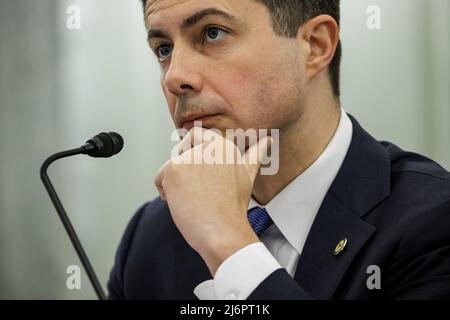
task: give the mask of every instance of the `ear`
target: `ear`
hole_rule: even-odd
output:
[[[302,39],[306,43],[308,50],[308,55],[306,58],[306,64],[308,79],[312,78],[323,70],[329,66],[335,54],[339,40],[339,28],[336,21],[330,15],[320,15],[306,22],[301,28]]]

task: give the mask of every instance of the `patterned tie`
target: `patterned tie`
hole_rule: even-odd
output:
[[[248,212],[248,220],[254,231],[258,237],[259,238],[267,228],[268,228],[274,223],[268,214],[267,210],[265,208],[257,207],[256,207],[251,209]]]

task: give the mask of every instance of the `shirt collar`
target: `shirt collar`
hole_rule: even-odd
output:
[[[315,162],[301,174],[297,177],[279,193],[265,206],[274,223],[293,248],[300,254],[301,253],[310,229],[324,198],[336,176],[344,160],[351,142],[353,130],[353,126],[351,120],[343,109],[341,109],[341,115],[338,127],[333,137],[323,152]],[[248,209],[256,207],[265,207],[260,205],[251,197]]]

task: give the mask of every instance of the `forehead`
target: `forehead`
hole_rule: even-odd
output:
[[[147,0],[147,4],[145,9],[146,21],[149,26],[156,27],[165,24],[170,24],[180,22],[185,17],[195,12],[208,8],[212,8],[220,10],[234,16],[244,16],[246,11],[248,11],[248,5],[251,0]]]

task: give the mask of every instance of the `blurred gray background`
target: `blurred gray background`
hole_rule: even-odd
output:
[[[94,299],[95,295],[86,276],[82,274],[81,290],[67,290],[66,285],[68,265],[81,265],[39,178],[39,168],[44,159],[54,152],[78,146],[92,136],[102,131],[118,131],[124,136],[126,143],[123,152],[114,158],[97,160],[82,156],[58,162],[50,168],[49,173],[97,273],[105,288],[119,240],[129,219],[139,206],[157,195],[152,181],[157,169],[170,157],[172,124],[159,84],[159,67],[147,46],[140,1],[134,0],[0,0],[0,287],[0,299]],[[360,123],[378,139],[391,141],[406,149],[425,154],[450,169],[450,89],[450,37],[449,32],[450,0],[342,0],[342,34],[344,53],[342,77],[343,107],[359,119]],[[81,30],[69,30],[66,26],[68,5],[78,5],[81,10]],[[381,30],[369,30],[366,25],[369,5],[378,5],[381,10]]]

